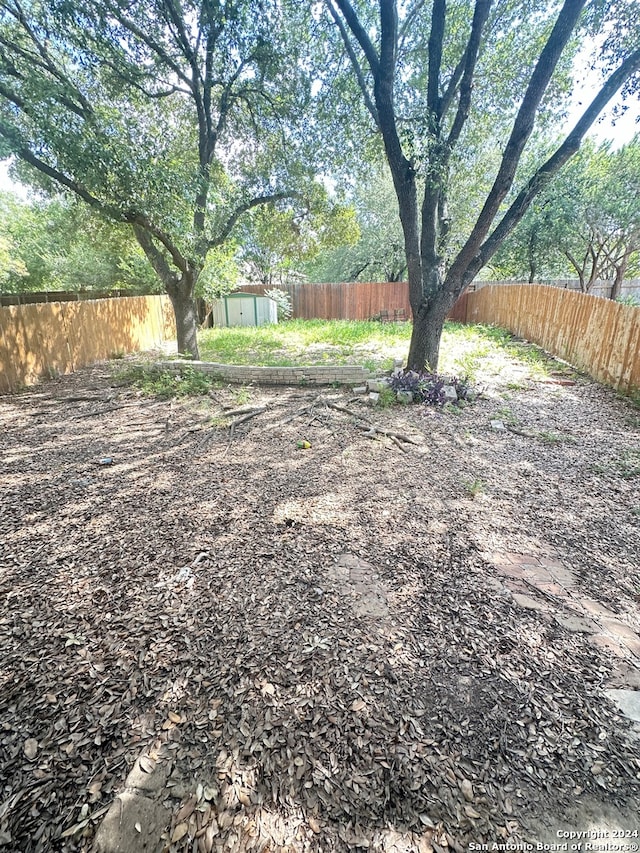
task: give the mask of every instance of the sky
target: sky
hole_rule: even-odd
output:
[[[634,135],[640,132],[640,93],[629,96],[624,100],[619,92],[610,102],[609,106],[592,126],[588,135],[598,143],[610,141],[614,150],[631,141]],[[597,49],[594,44],[588,49],[579,52],[574,63],[574,75],[575,85],[566,126],[567,131],[572,127],[589,104],[602,84],[602,79],[596,71],[590,69],[590,53]],[[626,108],[620,116],[615,115],[615,107],[625,103]]]

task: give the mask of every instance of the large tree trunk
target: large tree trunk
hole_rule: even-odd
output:
[[[421,371],[427,368],[433,372],[437,371],[438,366],[440,345],[443,327],[447,316],[455,301],[453,295],[447,291],[440,290],[429,299],[422,302],[418,309],[413,311],[413,327],[407,364],[407,368],[412,370]]]
[[[198,318],[195,300],[193,295],[195,284],[194,275],[184,275],[181,279],[172,286],[166,288],[174,311],[176,326],[177,348],[180,354],[187,355],[196,360],[200,358],[197,339]]]
[[[173,247],[171,251],[173,267],[169,264],[168,259],[155,242],[147,226],[134,223],[133,228],[135,236],[157,275],[162,282],[169,297],[174,311],[178,352],[190,356],[195,360],[200,359],[197,340],[198,316],[194,296],[195,286],[201,269],[191,263]]]

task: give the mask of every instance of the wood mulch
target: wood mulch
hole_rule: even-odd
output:
[[[556,560],[573,574],[573,595],[601,603],[633,632],[639,632],[640,417],[630,403],[582,377],[574,384],[527,380],[510,389],[499,375],[487,380],[480,398],[457,415],[414,407],[369,410],[346,389],[253,389],[248,403],[227,387],[203,401],[156,401],[117,385],[108,365],[98,365],[0,401],[0,596],[0,851],[88,851],[96,826],[139,754],[165,734],[174,767],[166,791],[175,812],[165,850],[242,850],[466,850],[469,844],[534,838],[539,821],[561,822],[583,798],[632,816],[640,813],[640,741],[631,739],[632,726],[603,695],[622,663],[633,672],[633,655],[623,661],[535,609],[519,607],[489,555],[509,552]],[[230,430],[218,417],[234,408],[252,416]],[[509,428],[498,432],[489,422],[501,418]],[[363,417],[377,430],[362,429]]]

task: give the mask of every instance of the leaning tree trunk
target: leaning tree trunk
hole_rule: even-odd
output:
[[[176,335],[178,352],[198,360],[199,356],[197,338],[198,318],[194,296],[195,288],[200,269],[181,256],[176,248],[172,253],[173,264],[179,269],[180,273],[171,266],[162,250],[156,244],[148,226],[133,222],[133,231],[148,260],[165,288],[173,308],[176,325]]]
[[[183,275],[181,279],[166,288],[174,311],[176,327],[177,347],[179,353],[189,356],[195,360],[199,359],[199,352],[197,338],[198,319],[196,305],[194,297],[195,279],[196,275],[190,272]]]

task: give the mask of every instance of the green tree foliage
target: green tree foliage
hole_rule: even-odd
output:
[[[58,290],[62,291],[123,289],[136,293],[158,293],[159,283],[129,227],[106,221],[85,205],[76,200],[58,196],[51,199],[41,198],[27,202],[19,200],[10,193],[1,193],[0,198],[0,231],[10,246],[14,271],[1,279],[0,288],[3,292]]]
[[[179,350],[197,356],[195,288],[209,252],[223,246],[244,214],[258,206],[300,196],[309,180],[294,156],[301,137],[296,121],[304,114],[309,87],[299,52],[300,39],[293,26],[297,5],[288,10],[277,0],[218,2],[214,0],[144,0],[134,3],[106,0],[84,3],[73,0],[0,0],[0,154],[16,156],[27,170],[20,174],[46,191],[67,190],[110,219],[129,225],[173,303]]]
[[[263,206],[251,212],[240,235],[239,260],[242,264],[245,277],[270,287],[300,276],[306,264],[313,261],[321,252],[337,247],[351,245],[358,239],[359,229],[353,207],[338,203],[331,203],[323,189],[319,186],[313,198],[309,200],[306,209],[300,206],[277,209]]]
[[[11,293],[19,291],[28,274],[28,270],[20,253],[19,248],[9,225],[16,221],[20,206],[18,202],[11,193],[0,193],[0,293]]]
[[[496,256],[496,268],[502,275],[521,276],[528,270],[530,280],[540,277],[551,277],[562,264],[563,274],[577,276],[582,292],[589,292],[597,280],[611,280],[613,299],[618,297],[626,273],[637,269],[640,246],[640,139],[637,135],[629,144],[613,151],[608,143],[597,148],[592,144],[586,144],[550,187],[541,194],[515,231]]]
[[[307,273],[311,281],[340,282],[359,281],[400,281],[406,276],[406,262],[402,230],[397,214],[397,202],[388,169],[374,167],[368,176],[357,182],[353,191],[353,201],[360,233],[359,239],[350,245],[344,245],[323,251],[307,266]]]
[[[589,128],[617,91],[636,83],[640,60],[636,2],[601,3],[572,0],[552,4],[535,0],[477,0],[473,3],[417,0],[407,3],[384,0],[372,5],[361,0],[325,0],[324,4],[370,118],[381,138],[394,183],[402,226],[414,325],[408,361],[410,367],[437,366],[442,327],[448,311],[524,216],[531,203],[576,152]],[[571,62],[582,37],[607,32],[602,51],[603,82],[567,137],[539,161],[527,157],[537,127],[562,113],[570,83]]]

